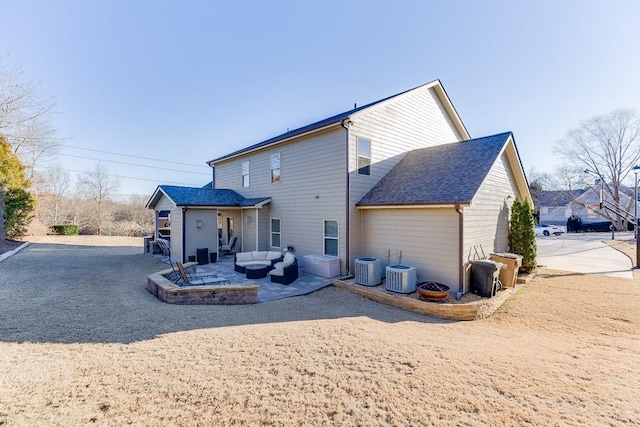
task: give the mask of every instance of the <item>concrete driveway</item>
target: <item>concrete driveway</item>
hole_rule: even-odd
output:
[[[564,234],[560,236],[537,237],[538,254],[537,258],[538,264],[554,269],[582,273],[605,275],[633,279],[631,260],[625,255],[617,250],[610,247],[601,241],[612,238],[610,233],[590,233],[586,234]],[[634,235],[627,233],[617,233],[616,239],[632,239]]]

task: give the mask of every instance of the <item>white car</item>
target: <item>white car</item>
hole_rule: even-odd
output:
[[[566,233],[566,228],[562,226],[550,225],[545,225],[541,224],[535,226],[535,236],[549,236],[552,234],[558,236],[562,234],[562,233]]]

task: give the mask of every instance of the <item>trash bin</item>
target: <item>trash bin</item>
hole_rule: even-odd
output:
[[[209,253],[208,248],[198,248],[196,252],[197,260],[198,264],[201,265],[205,265],[209,263]]]
[[[188,258],[188,262],[195,262],[196,260],[196,256],[194,255],[189,255]]]
[[[212,252],[208,255],[210,255],[210,262],[212,263],[216,263],[217,261],[217,256],[218,256],[217,252]]]
[[[490,254],[490,259],[504,264],[499,273],[499,279],[504,287],[514,287],[515,285],[519,269],[521,267],[523,258],[521,255],[512,253],[505,252],[503,253],[494,253]]]
[[[144,248],[143,249],[143,253],[148,253],[152,254],[151,242],[153,241],[153,237],[151,236],[146,236],[148,237],[143,237],[143,244]]]
[[[472,275],[472,289],[479,295],[483,297],[493,297],[500,287],[498,277],[500,268],[503,264],[489,260],[477,260],[472,262],[472,267],[471,271]]]

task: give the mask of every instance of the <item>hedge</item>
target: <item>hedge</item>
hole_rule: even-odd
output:
[[[52,227],[54,234],[59,235],[77,235],[79,234],[77,225],[69,224],[66,224],[62,225],[56,225],[52,226]]]

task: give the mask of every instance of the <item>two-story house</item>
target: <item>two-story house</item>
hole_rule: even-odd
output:
[[[156,211],[171,210],[171,250],[173,259],[183,260],[201,247],[216,248],[232,235],[238,238],[237,250],[294,250],[300,261],[307,254],[338,256],[342,275],[350,274],[357,257],[374,256],[392,264],[400,263],[416,266],[419,280],[435,280],[467,292],[470,261],[497,251],[507,251],[509,208],[516,197],[533,203],[512,134],[506,133],[472,140],[440,82],[436,80],[418,87],[299,128],[210,161],[214,176],[213,183],[203,188],[159,186],[146,206]]]

